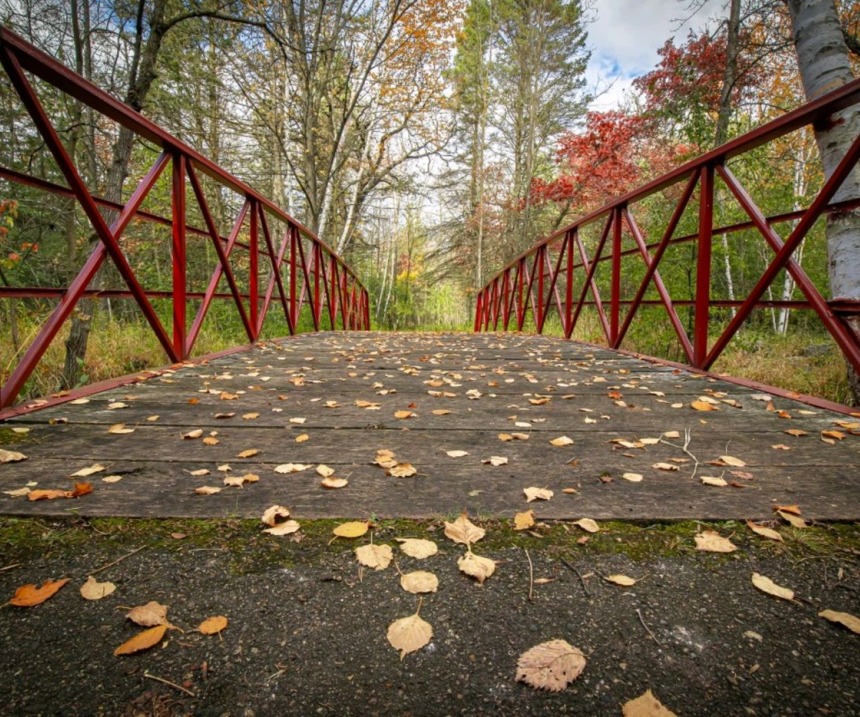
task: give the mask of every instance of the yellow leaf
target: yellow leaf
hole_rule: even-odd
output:
[[[160,643],[168,628],[168,624],[161,624],[143,631],[139,633],[119,646],[114,652],[115,656],[127,655],[136,653],[150,648]]]
[[[535,689],[545,689],[549,691],[560,691],[581,674],[585,667],[587,660],[581,651],[564,640],[556,639],[535,646],[520,655],[517,665],[516,681],[524,682]]]
[[[363,536],[367,531],[370,525],[365,521],[352,521],[340,524],[333,529],[333,534],[338,537],[353,539]]]
[[[486,530],[470,522],[467,515],[464,511],[453,523],[445,521],[444,534],[455,543],[464,544],[468,546],[477,542],[485,536]]]
[[[532,502],[536,500],[550,500],[554,495],[553,491],[545,488],[531,487],[523,489],[527,502]]]
[[[493,560],[480,556],[476,555],[469,551],[458,559],[458,566],[461,571],[467,575],[476,578],[479,584],[483,584],[486,578],[491,577],[495,570],[496,564]]]
[[[804,519],[799,516],[787,511],[777,511],[778,515],[795,528],[802,529],[809,527]]]
[[[311,464],[303,464],[287,463],[279,465],[274,468],[274,472],[281,474],[289,474],[303,471],[311,467]]]
[[[800,437],[808,435],[807,431],[799,429],[789,429],[784,431],[784,433],[791,435],[795,437]]]
[[[198,627],[199,632],[205,635],[210,635],[219,633],[228,627],[228,619],[224,616],[213,616],[203,621]]]
[[[309,434],[301,434],[297,436],[296,435],[295,442],[297,443],[301,443],[305,442],[309,440]]]
[[[289,509],[283,506],[277,505],[273,505],[266,509],[261,518],[263,523],[269,526],[275,526],[279,521],[288,519],[290,515]]]
[[[658,462],[654,464],[653,463],[652,468],[668,472],[675,472],[679,470],[678,466],[670,463],[662,462]]]
[[[208,436],[203,439],[203,443],[208,446],[214,446],[219,444],[221,442],[213,436]]]
[[[508,458],[503,456],[491,456],[490,458],[482,460],[482,464],[489,464],[496,467],[508,464]]]
[[[9,604],[20,607],[30,607],[38,605],[46,601],[59,591],[65,584],[69,582],[70,578],[65,578],[56,581],[46,580],[38,587],[34,584],[27,584],[17,588]]]
[[[207,469],[196,469],[198,470],[188,471],[188,474],[192,476],[202,476],[209,475],[210,471]]]
[[[259,449],[253,448],[251,449],[247,449],[240,452],[236,457],[241,459],[252,457],[259,453]]]
[[[725,465],[733,467],[745,467],[747,464],[741,459],[728,455],[720,456],[718,460],[722,462]]]
[[[556,438],[549,441],[552,445],[558,447],[567,446],[573,444],[573,440],[566,436],[561,436]]]
[[[839,623],[855,633],[860,634],[860,618],[848,613],[829,610],[825,610],[818,613],[818,616],[833,622]]]
[[[388,470],[388,474],[393,477],[403,478],[412,476],[417,473],[417,469],[409,463],[399,463]]]
[[[241,416],[243,420],[252,420],[258,418],[260,414],[256,412],[248,412],[250,413],[246,413]]]
[[[94,465],[81,469],[71,475],[70,477],[86,477],[106,470],[105,467],[100,464],[94,464]]]
[[[629,701],[622,706],[622,713],[623,717],[677,717],[675,713],[663,706],[660,702],[653,694],[649,688],[647,691],[637,698]]]
[[[635,585],[639,580],[630,577],[622,574],[613,574],[603,578],[607,581],[620,586],[627,587]]]
[[[707,476],[701,476],[701,482],[706,485],[714,486],[719,487],[724,487],[729,484],[721,477]]]
[[[438,587],[438,579],[436,575],[430,572],[418,570],[410,572],[402,575],[400,581],[401,587],[408,592],[415,594],[436,592]]]
[[[89,600],[99,600],[113,593],[116,589],[116,585],[110,582],[99,583],[92,576],[88,576],[87,581],[81,586],[80,591],[83,598]]]
[[[405,539],[398,538],[396,539],[400,544],[400,548],[402,552],[411,557],[418,559],[423,559],[435,555],[438,551],[438,547],[433,541],[422,539],[409,538]]]
[[[129,434],[134,432],[135,428],[126,428],[124,423],[113,424],[108,430],[108,433],[113,434]]]
[[[751,521],[747,521],[746,524],[753,532],[763,537],[776,541],[783,542],[783,538],[779,532],[770,528],[756,524]]]
[[[395,418],[403,420],[404,419],[408,419],[414,417],[415,415],[412,411],[402,410],[394,413]]]
[[[452,458],[458,458],[470,455],[467,451],[461,450],[449,450],[451,451],[446,451],[446,455]]]
[[[632,482],[640,482],[643,480],[643,476],[641,474],[630,472],[624,472],[621,477],[625,480]]]
[[[446,409],[436,409],[431,411],[432,414],[438,416],[447,415],[451,413],[451,411]]]
[[[752,582],[755,587],[761,591],[778,598],[790,601],[794,599],[794,592],[787,588],[778,585],[768,578],[758,573],[752,573]]]
[[[698,411],[719,411],[718,407],[710,403],[706,402],[702,400],[696,400],[691,403],[691,407]]]
[[[220,487],[206,486],[201,486],[196,488],[195,488],[194,492],[199,495],[213,495],[218,493],[222,490]]]
[[[203,429],[195,429],[186,433],[182,434],[181,438],[188,440],[200,438],[203,434]]]
[[[734,552],[738,548],[730,540],[722,536],[718,532],[711,530],[707,530],[695,535],[696,549],[702,551],[724,553]]]
[[[325,478],[333,475],[335,470],[324,464],[317,465],[316,471],[319,475]]]
[[[400,651],[401,660],[408,654],[417,650],[428,644],[433,634],[432,626],[423,620],[417,613],[409,617],[398,619],[389,626],[387,633],[387,639],[394,648]]]
[[[535,525],[534,511],[528,509],[528,511],[517,513],[514,517],[514,530],[518,531],[527,530]]]
[[[139,625],[145,627],[150,627],[167,623],[166,615],[168,607],[155,601],[150,601],[147,604],[133,608],[126,614],[126,618]]]

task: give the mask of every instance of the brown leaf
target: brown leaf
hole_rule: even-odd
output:
[[[222,632],[228,625],[228,618],[224,616],[214,616],[206,619],[197,628],[199,632],[205,635],[212,635]]]
[[[573,524],[579,527],[589,533],[596,533],[600,531],[598,523],[592,519],[588,518],[583,518],[573,523]]]
[[[402,575],[400,581],[401,587],[408,592],[416,594],[436,592],[438,587],[438,579],[436,575],[430,572],[418,570],[410,572]]]
[[[76,498],[93,492],[93,487],[91,483],[87,482],[80,483],[76,482],[74,488],[71,492],[71,497]]]
[[[46,601],[59,591],[65,584],[69,582],[70,578],[65,578],[56,581],[46,580],[38,587],[34,584],[26,584],[16,589],[15,593],[9,603],[11,605],[21,607],[30,607],[38,605]]]
[[[116,585],[110,582],[97,582],[92,576],[88,576],[87,581],[81,586],[80,591],[83,598],[91,601],[99,600],[113,593],[116,589]]]
[[[262,530],[266,533],[277,536],[282,536],[291,534],[297,532],[300,528],[300,524],[294,520],[289,520],[279,523],[272,527]]]
[[[573,440],[566,436],[561,436],[556,438],[549,441],[552,446],[560,447],[567,446],[573,444]]]
[[[167,620],[166,616],[168,607],[155,601],[151,601],[143,605],[132,608],[126,615],[126,618],[143,627],[149,627],[166,624]]]
[[[491,456],[490,458],[481,460],[483,464],[489,464],[496,467],[508,464],[508,458],[503,456]]]
[[[718,407],[710,403],[706,402],[702,400],[695,400],[690,404],[692,408],[698,411],[717,411],[720,409]]]
[[[652,468],[668,472],[674,472],[679,471],[679,467],[675,464],[663,462],[658,462],[654,464],[653,463]]]
[[[269,526],[274,526],[282,520],[288,519],[290,515],[289,509],[283,506],[277,505],[273,505],[265,510],[261,518],[263,523]]]
[[[808,435],[807,431],[800,429],[789,429],[784,431],[784,433],[791,435],[795,437],[800,437]]]
[[[463,544],[469,546],[481,540],[486,534],[485,530],[469,521],[467,514],[464,511],[453,523],[445,522],[444,532],[447,537],[456,543]]]
[[[523,489],[527,502],[532,502],[536,500],[550,500],[554,495],[553,491],[545,488],[531,487]]]
[[[629,701],[622,706],[622,713],[623,717],[677,717],[675,713],[663,706],[660,702],[653,694],[649,688],[648,690],[637,698]]]
[[[389,626],[387,633],[387,639],[394,648],[400,651],[401,660],[409,653],[416,651],[428,644],[433,634],[432,626],[423,620],[417,613],[409,617],[398,619]]]
[[[203,434],[203,429],[195,429],[181,435],[182,439],[190,440],[200,438]]]
[[[438,551],[437,545],[432,541],[424,539],[418,539],[410,538],[404,539],[398,538],[396,539],[400,544],[400,548],[402,552],[411,557],[418,559],[423,559],[435,555]]]
[[[415,417],[415,414],[411,411],[405,410],[401,410],[394,413],[395,418],[403,420]]]
[[[523,682],[534,688],[552,691],[560,691],[581,674],[586,665],[586,658],[580,650],[563,640],[555,639],[535,646],[528,650],[518,658],[516,680]]]
[[[624,587],[633,586],[642,579],[634,579],[628,576],[621,574],[613,574],[604,577],[605,580],[614,584]]]
[[[339,489],[347,486],[349,481],[346,479],[333,476],[327,476],[322,479],[320,483],[321,486],[328,489]]]
[[[493,560],[480,556],[476,555],[469,551],[458,559],[458,566],[461,571],[466,574],[477,579],[478,583],[482,585],[486,578],[491,577],[495,570],[496,564]]]
[[[120,423],[109,426],[108,433],[113,434],[129,434],[134,432],[136,430],[133,428],[127,428],[124,423]]]
[[[860,634],[860,618],[848,613],[829,610],[825,610],[818,613],[818,616],[826,619],[832,622],[835,622],[844,626],[855,633]]]
[[[711,530],[707,530],[695,535],[696,549],[702,551],[724,553],[734,552],[738,548],[730,540],[722,536],[718,532]]]
[[[798,505],[791,504],[793,505],[774,505],[772,509],[776,512],[787,513],[799,516],[801,515],[801,510]]]
[[[795,528],[804,529],[809,526],[803,518],[790,512],[782,511],[777,511],[778,515]]]
[[[149,649],[160,643],[164,636],[168,628],[168,624],[161,624],[143,631],[139,633],[119,646],[114,652],[114,656],[119,656],[132,654]]]
[[[754,572],[752,575],[752,582],[755,587],[761,591],[778,598],[790,601],[794,599],[794,592],[787,588],[778,585],[765,576]]]
[[[401,478],[410,477],[417,473],[417,469],[410,463],[398,463],[388,470],[388,474],[393,477]]]
[[[244,450],[237,454],[237,458],[243,459],[252,457],[256,455],[260,452],[259,449],[253,448]]]
[[[210,435],[203,439],[203,443],[208,446],[214,446],[219,444],[221,442],[215,437]]]
[[[754,523],[748,520],[745,524],[755,533],[763,537],[776,541],[783,542],[783,538],[780,533],[775,530]]]

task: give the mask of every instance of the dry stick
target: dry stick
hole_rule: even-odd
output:
[[[580,581],[584,591],[588,597],[592,597],[588,589],[584,579],[580,572],[571,564],[564,558],[561,558],[562,563],[577,575]]]
[[[651,638],[659,645],[663,646],[646,624],[639,608],[637,608],[636,612],[642,625]]]
[[[97,574],[114,566],[121,562],[127,558],[132,556],[141,551],[147,546],[144,545],[127,554],[112,562],[88,574],[93,575]]]
[[[664,444],[680,450],[692,459],[694,463],[693,471],[690,478],[695,478],[697,472],[700,464],[698,459],[687,449],[691,441],[691,429],[685,429],[685,441],[683,447],[669,442],[660,437],[660,442]]]
[[[529,588],[528,599],[531,603],[533,600],[533,586],[534,582],[533,573],[533,566],[528,549],[524,549],[525,554],[527,558],[529,565]]]
[[[154,680],[166,685],[174,688],[194,698],[196,695],[192,692],[186,688],[182,686],[152,674],[147,671],[144,672],[144,677]]]
[[[18,563],[14,564],[11,564],[0,568],[0,572],[2,572],[13,569],[17,567],[19,567],[23,565],[23,563]]]

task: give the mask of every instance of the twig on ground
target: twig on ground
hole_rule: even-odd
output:
[[[23,563],[18,563],[14,564],[11,564],[0,568],[0,572],[2,572],[13,569],[17,567],[19,567],[23,565]]]
[[[531,603],[533,600],[533,586],[534,582],[533,571],[533,565],[528,549],[524,549],[525,554],[527,558],[529,565],[529,586],[528,599]]]
[[[696,475],[700,464],[698,459],[688,450],[691,440],[691,429],[687,428],[684,431],[684,443],[683,447],[665,440],[664,440],[661,435],[660,442],[664,444],[682,451],[694,461],[693,471],[690,477],[692,480]]]
[[[130,557],[143,550],[146,546],[144,545],[110,563],[95,570],[89,573],[89,575],[95,575],[116,565],[129,557]]]
[[[194,698],[196,695],[185,687],[152,674],[147,671],[144,672],[144,677],[159,682],[182,692]]]
[[[589,598],[591,595],[588,589],[584,579],[581,573],[570,563],[564,558],[561,558],[562,563],[578,576],[584,591]]]
[[[636,612],[642,625],[651,638],[655,641],[656,644],[662,646],[662,644],[646,624],[639,608],[637,608]]]

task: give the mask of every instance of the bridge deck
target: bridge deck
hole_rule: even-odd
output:
[[[273,503],[289,506],[295,517],[431,517],[469,510],[470,514],[505,516],[533,507],[538,518],[698,519],[769,518],[775,504],[797,504],[808,519],[860,519],[860,420],[751,390],[559,339],[537,336],[486,334],[323,333],[286,339],[202,365],[188,365],[133,385],[94,395],[84,404],[65,404],[21,417],[0,428],[0,444],[27,454],[25,461],[0,465],[0,513],[138,516],[257,517]],[[31,501],[5,494],[33,482],[36,489],[72,488],[70,474],[97,463],[105,469],[89,477],[94,492],[73,500]],[[418,470],[414,477],[394,478],[373,463],[378,449],[389,449]],[[350,483],[344,489],[322,489],[316,465],[325,464]],[[527,504],[522,489],[532,486],[553,490],[553,499]],[[223,486],[224,476],[259,475],[259,480],[242,488]],[[273,469],[284,463],[311,464],[311,468],[284,476]],[[702,484],[701,476],[721,477],[730,485],[719,487]],[[710,465],[727,454],[746,465]],[[222,487],[217,495],[194,494],[200,486]],[[693,401],[714,402],[711,412],[693,409]],[[508,458],[506,466],[483,464],[493,455]],[[568,436],[574,443],[555,447],[549,440]],[[109,427],[121,423],[133,433],[109,433]],[[498,436],[516,432],[529,438],[504,441]],[[26,435],[10,432],[9,426],[30,428]],[[839,431],[827,444],[821,431]],[[466,451],[468,455],[449,458],[446,451]],[[660,462],[678,469],[670,472],[654,466]],[[643,476],[637,483],[623,477],[631,473]],[[237,456],[250,449],[259,452],[245,459]],[[122,476],[118,482],[104,482],[107,475]],[[202,429],[201,438],[181,437]],[[211,433],[218,444],[203,443]],[[401,410],[415,415],[398,419]]]

